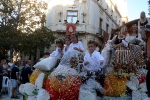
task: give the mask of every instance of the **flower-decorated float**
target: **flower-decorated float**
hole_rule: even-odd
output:
[[[31,76],[30,77],[30,83],[22,84],[19,88],[20,93],[26,96],[27,96],[27,100],[78,100],[79,91],[81,84],[82,86],[81,78],[79,75],[77,67],[75,69],[75,66],[77,66],[78,62],[79,61],[81,57],[80,57],[81,55],[69,53],[68,52],[67,56],[64,56],[59,64],[58,63],[58,59],[55,57],[50,57],[43,60],[39,62],[33,66],[35,69]],[[42,93],[40,92],[41,90],[42,88]],[[41,79],[41,75],[42,73],[42,77]],[[48,94],[49,96],[46,95]],[[40,99],[39,97],[40,94]],[[40,87],[39,85],[40,83]],[[71,68],[72,67],[74,68]]]
[[[127,31],[133,33],[131,32],[135,31],[137,35],[133,40],[133,38],[131,39],[130,33],[123,34],[122,36],[122,38],[124,34],[124,38],[121,40],[123,45],[119,45],[119,46],[115,44],[114,48],[112,49],[113,51],[113,53],[109,60],[110,60],[110,63],[107,69],[107,72],[104,84],[105,93],[104,100],[106,99],[116,100],[120,100],[121,98],[124,100],[142,100],[147,97],[146,78],[147,70],[147,66],[145,62],[145,58],[148,62],[148,59],[146,55],[147,51],[145,51],[146,49],[146,43],[147,41],[143,39],[143,36],[147,36],[145,35],[150,33],[148,31],[144,31],[147,29],[141,30],[139,31],[136,25],[138,21],[139,20],[135,20],[126,24],[128,29],[129,30],[129,28],[132,29],[133,25],[135,27],[133,31],[131,30],[129,31]],[[110,40],[109,39],[108,43],[115,43]],[[130,41],[126,44],[125,45],[126,41],[123,40],[128,40]],[[121,26],[119,30],[123,30],[121,28],[125,26]],[[104,52],[110,52],[110,50],[106,51]],[[149,26],[144,26],[147,27]],[[119,36],[120,32],[118,35]]]
[[[90,78],[85,82],[87,83],[82,83],[82,77],[87,75],[80,73],[80,72],[76,66],[78,66],[79,62],[78,55],[71,57],[68,56],[63,58],[62,59],[58,66],[56,66],[57,60],[56,58],[47,58],[41,61],[34,66],[36,68],[34,72],[32,74],[30,78],[30,83],[28,83],[21,85],[19,89],[22,94],[29,97],[28,98],[27,100],[100,100],[98,99],[110,100],[108,99],[114,100],[124,98],[124,100],[130,100],[132,96],[132,100],[137,100],[136,94],[140,94],[142,99],[147,96],[146,91],[145,79],[147,71],[144,68],[130,71],[132,70],[131,69],[127,70],[129,68],[127,67],[132,68],[131,66],[136,67],[135,64],[130,62],[134,61],[132,57],[127,55],[131,53],[127,50],[122,51],[116,50],[114,56],[111,61],[113,62],[112,71],[106,72],[106,75],[104,83],[104,87],[101,86],[100,82]],[[102,97],[98,97],[97,93],[97,89],[105,95]],[[123,62],[118,62],[122,60],[118,60],[118,55],[119,55],[121,59],[127,59]],[[121,76],[118,76],[118,71],[120,67],[121,69]],[[138,81],[135,87],[135,85],[133,79],[139,80]],[[129,90],[133,91],[130,93],[130,96],[128,92],[127,94],[128,90]],[[46,64],[45,63],[45,62],[46,61],[50,62]],[[51,63],[55,64],[51,67]],[[124,53],[124,56],[120,55]],[[126,58],[121,58],[121,57],[125,57]],[[40,86],[37,84],[40,83]],[[44,64],[40,64],[40,63],[44,63]],[[42,78],[40,78],[41,76],[42,74]],[[109,66],[108,68],[105,69],[109,69]],[[128,99],[127,97],[129,95]],[[66,60],[69,59],[71,60]],[[70,67],[72,66],[73,68]]]
[[[104,48],[102,52],[102,54],[106,60],[105,65],[105,70],[106,68],[105,74],[104,85],[103,87],[100,83],[101,80],[95,80],[95,78],[89,78],[88,80],[86,73],[82,72],[82,70],[80,70],[80,65],[82,65],[84,55],[80,53],[69,53],[63,56],[59,64],[57,63],[58,59],[54,57],[50,57],[43,60],[34,65],[35,69],[30,78],[30,83],[25,84],[21,85],[19,89],[21,94],[28,96],[28,100],[98,100],[102,99],[107,100],[122,100],[120,99],[127,100],[141,100],[148,96],[147,95],[146,92],[147,92],[146,85],[145,83],[146,79],[147,70],[145,69],[145,65],[143,53],[144,52],[142,48],[140,48],[144,46],[139,46],[140,44],[133,45],[129,45],[126,47],[119,47],[114,49],[113,55],[111,58],[111,51],[113,46],[109,44],[107,44]],[[97,90],[104,94],[101,98],[99,95],[97,95]],[[86,80],[85,84],[82,79],[84,78]],[[40,83],[40,85],[37,84]]]

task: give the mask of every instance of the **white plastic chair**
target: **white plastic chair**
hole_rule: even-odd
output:
[[[4,91],[6,93],[8,90],[8,84],[9,78],[5,76],[3,76],[2,89],[1,93],[2,92]]]
[[[8,80],[8,95],[11,96],[12,96],[12,85],[11,80]]]

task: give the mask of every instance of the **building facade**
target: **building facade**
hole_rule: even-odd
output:
[[[87,47],[86,45],[88,40],[92,39],[102,44],[108,39],[104,39],[107,38],[111,32],[111,30],[120,26],[124,23],[128,22],[127,11],[127,7],[126,0],[48,0],[48,7],[46,19],[46,26],[54,32],[55,32],[57,37],[60,38],[64,37],[66,34],[66,25],[69,23],[74,23],[74,24],[76,27],[76,34],[77,32],[79,36],[79,40],[81,40],[84,46],[86,51]],[[52,52],[55,48],[54,46],[49,49],[45,50],[48,51]]]

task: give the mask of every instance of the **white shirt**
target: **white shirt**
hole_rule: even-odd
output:
[[[60,48],[56,47],[56,50],[51,53],[50,56],[53,57],[61,58],[61,53],[59,51]],[[63,49],[62,52],[63,54]]]
[[[54,57],[56,52],[57,51],[53,51],[50,55],[52,57]]]
[[[66,49],[66,45],[64,45],[63,52],[64,56],[66,54],[70,46],[69,46],[67,50]]]
[[[90,57],[90,53],[88,52],[86,53],[84,57],[84,61],[88,61],[90,63],[86,65],[84,65],[84,69],[87,71],[97,71],[101,69],[102,67],[103,69],[104,62],[101,66],[100,63],[100,61],[104,61],[104,57],[102,56],[101,56],[100,52],[94,51]]]
[[[84,49],[83,45],[81,41],[78,41],[78,43],[71,43],[67,51],[70,52],[71,52],[78,51],[73,48],[76,47],[84,51]]]
[[[131,44],[135,43],[136,39],[136,36],[130,36],[130,42]]]

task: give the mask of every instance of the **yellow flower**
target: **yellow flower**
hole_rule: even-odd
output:
[[[37,69],[31,74],[30,78],[30,82],[31,84],[35,84],[35,82],[38,76],[41,72],[41,71]]]
[[[122,73],[123,78],[124,77],[127,77],[129,75],[126,73]]]
[[[134,76],[134,73],[130,73],[130,76]]]
[[[125,91],[122,95],[121,93],[121,97],[125,97]]]

